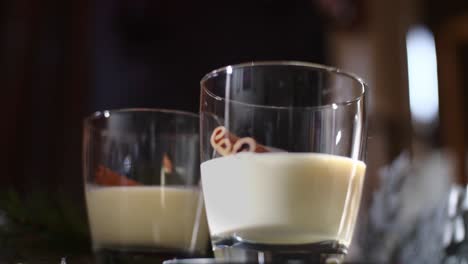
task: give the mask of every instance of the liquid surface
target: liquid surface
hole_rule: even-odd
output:
[[[208,236],[205,212],[200,192],[195,188],[185,188],[150,186],[112,187],[98,187],[88,186],[86,192],[89,219],[94,248],[121,248],[145,250],[151,251],[152,248],[178,249],[190,252],[198,251],[203,252],[208,242]]]
[[[350,243],[360,203],[363,181],[366,167],[363,162],[333,155],[309,153],[243,153],[215,159],[202,163],[202,181],[209,226],[214,241],[232,238],[248,242],[271,244],[305,244],[326,241],[337,241],[347,247]]]

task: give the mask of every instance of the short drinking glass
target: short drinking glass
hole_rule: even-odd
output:
[[[366,85],[360,78],[333,68],[309,63],[280,61],[251,63],[228,66],[211,72],[201,80],[200,126],[201,130],[201,163],[202,184],[212,244],[216,258],[233,261],[258,261],[283,263],[296,260],[311,263],[341,261],[346,253],[351,241],[359,207],[366,165],[363,161],[366,137]]]
[[[169,110],[132,109],[128,110],[104,111],[96,113],[84,121],[84,146],[83,158],[86,202],[93,246],[99,260],[106,263],[138,263],[134,260],[150,259],[153,264],[171,258],[205,256],[209,238],[203,201],[199,188],[199,118],[194,114]]]

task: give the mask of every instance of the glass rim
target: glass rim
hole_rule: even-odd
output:
[[[271,109],[322,109],[331,108],[335,109],[340,106],[348,106],[364,98],[367,93],[368,87],[367,83],[360,77],[352,72],[344,71],[338,68],[316,63],[290,60],[275,60],[271,61],[255,61],[236,64],[224,66],[211,71],[205,75],[200,81],[200,85],[203,92],[216,100],[243,105],[251,107]],[[251,67],[255,66],[291,66],[304,67],[341,75],[347,77],[360,84],[361,88],[360,94],[351,99],[318,106],[282,106],[266,105],[246,103],[237,100],[227,99],[224,97],[219,96],[208,90],[204,84],[209,80],[215,78],[220,73],[227,73],[229,68],[230,70]]]
[[[173,109],[155,108],[123,108],[119,109],[102,110],[96,111],[89,115],[85,117],[83,121],[85,126],[92,126],[92,122],[98,120],[111,118],[112,114],[133,113],[159,113],[179,115],[187,117],[195,118],[200,119],[198,114],[186,111]]]

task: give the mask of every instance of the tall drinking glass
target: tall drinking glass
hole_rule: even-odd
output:
[[[358,211],[366,166],[363,161],[366,137],[366,107],[365,103],[366,85],[360,78],[334,68],[309,63],[280,61],[249,63],[229,66],[210,72],[201,80],[201,161],[202,184],[212,244],[216,258],[233,261],[252,261],[284,263],[290,261],[302,261],[310,263],[341,261],[346,253],[351,241]]]
[[[203,199],[199,189],[199,119],[197,115],[184,112],[168,110],[132,109],[124,110],[98,112],[85,120],[84,127],[84,149],[83,156],[86,203],[92,239],[93,248],[100,263],[147,263],[160,263],[164,260],[172,258],[205,256],[209,242]]]

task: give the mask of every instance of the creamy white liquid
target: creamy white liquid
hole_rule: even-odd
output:
[[[119,247],[134,248],[152,248],[156,247],[191,252],[204,251],[208,241],[208,233],[204,208],[199,190],[195,188],[186,188],[147,186],[115,187],[98,187],[88,186],[86,192],[87,207],[94,249]]]
[[[332,155],[308,153],[242,153],[206,161],[201,165],[202,183],[210,231],[213,237],[223,237],[236,236],[251,242],[271,244],[303,244],[329,240],[334,240],[348,246],[351,240],[360,202],[363,182],[366,167],[364,163],[347,158]]]

